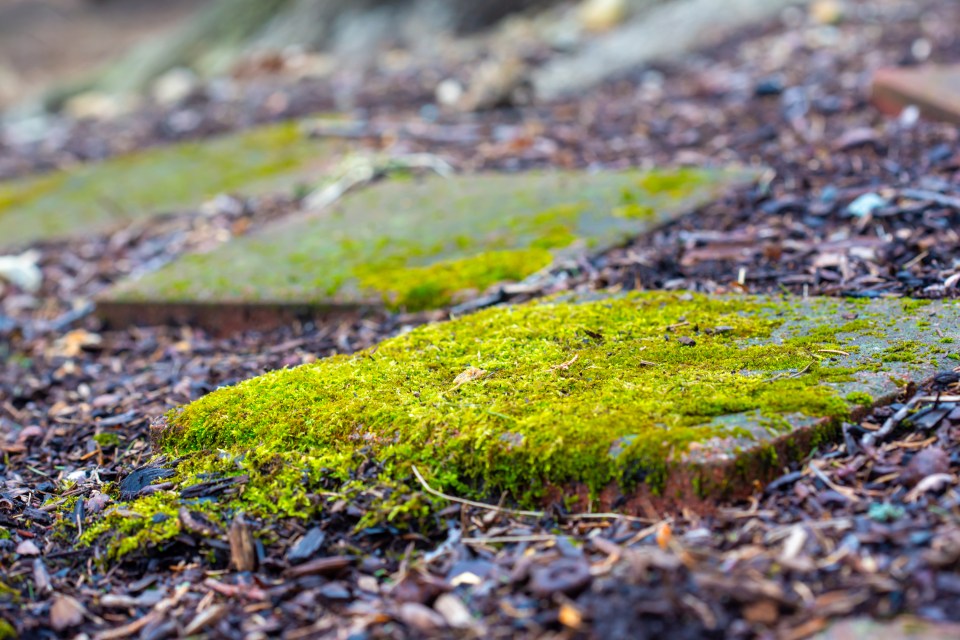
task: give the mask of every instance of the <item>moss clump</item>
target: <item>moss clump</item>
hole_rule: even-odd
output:
[[[114,433],[103,432],[94,435],[93,440],[102,448],[109,448],[118,446],[121,442],[120,437]]]
[[[845,386],[859,375],[855,364],[871,361],[864,355],[831,367],[821,350],[842,348],[852,354],[867,332],[860,324],[826,325],[836,315],[835,302],[779,302],[650,292],[574,303],[556,301],[487,310],[455,321],[422,327],[366,351],[271,373],[217,391],[166,416],[167,425],[156,441],[161,453],[181,460],[174,481],[186,486],[212,477],[247,476],[238,495],[187,504],[225,525],[236,509],[262,516],[306,516],[322,508],[327,501],[377,494],[367,520],[414,521],[429,514],[431,502],[415,491],[410,466],[417,465],[437,488],[481,499],[497,499],[505,490],[519,505],[538,505],[549,486],[584,485],[596,494],[614,482],[626,491],[642,483],[655,492],[662,488],[674,464],[695,450],[700,460],[714,439],[727,439],[746,449],[788,429],[798,416],[839,418],[870,397]],[[112,512],[85,533],[87,541],[110,531],[116,537],[115,554],[175,536],[179,526],[176,514],[185,503],[176,492],[160,492]],[[758,416],[760,433],[745,427],[746,419],[720,420],[729,415]],[[784,464],[770,447],[767,464]],[[863,311],[861,315],[874,320],[881,314]]]
[[[868,393],[862,392],[852,392],[846,396],[846,400],[852,405],[869,406],[874,403],[874,399]]]
[[[200,142],[190,142],[151,149],[89,165],[83,165],[48,175],[0,183],[0,238],[6,246],[104,228],[153,214],[197,205],[219,193],[241,190],[248,193],[291,186],[298,179],[314,176],[323,159],[334,151],[331,143],[309,138],[301,132],[299,124],[290,122],[261,127],[233,135]]]
[[[360,279],[361,287],[381,294],[389,308],[416,311],[448,305],[458,296],[470,291],[482,290],[499,282],[519,281],[551,264],[553,260],[552,254],[546,249],[528,249],[485,252],[468,258],[442,261],[428,266],[387,269],[369,269]]]
[[[642,172],[491,174],[385,182],[349,195],[322,216],[288,221],[254,236],[237,239],[210,253],[190,255],[112,291],[104,301],[129,303],[139,301],[277,303],[355,306],[386,301],[396,308],[417,309],[443,307],[465,290],[479,291],[497,282],[520,279],[549,264],[545,258],[574,258],[586,251],[613,247],[710,199],[734,185],[751,181],[755,174],[745,170],[681,172],[676,179],[671,172],[659,172],[649,181]],[[639,183],[674,185],[652,196],[638,187]],[[420,287],[416,281],[425,277],[430,285]],[[681,183],[691,187],[687,190],[676,190]]]
[[[920,361],[928,350],[922,343],[914,340],[904,340],[902,341],[897,341],[878,355],[878,359],[882,362],[889,362],[912,363]]]
[[[683,168],[669,171],[661,170],[656,170],[649,172],[638,181],[639,187],[649,195],[660,196],[666,195],[673,198],[683,197],[703,183],[703,175],[698,170],[691,168]]]

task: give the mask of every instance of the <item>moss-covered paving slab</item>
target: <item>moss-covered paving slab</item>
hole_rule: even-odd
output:
[[[442,307],[502,282],[519,281],[560,260],[611,247],[717,197],[732,186],[753,180],[757,171],[744,169],[710,170],[681,169],[671,171],[476,175],[450,178],[398,179],[347,196],[337,209],[324,215],[284,222],[258,235],[238,239],[206,254],[189,255],[142,279],[120,285],[100,300],[100,313],[118,323],[141,318],[195,320],[205,309],[233,315],[234,307],[293,306],[317,309],[386,304],[389,308],[413,311]]]
[[[290,186],[303,179],[318,180],[320,170],[336,159],[334,155],[340,144],[314,139],[302,133],[297,123],[289,122],[261,127],[244,132],[204,141],[182,143],[147,150],[44,175],[0,183],[0,246],[21,245],[39,240],[54,239],[100,230],[158,213],[201,204],[204,200],[223,192],[237,191],[252,194]]]
[[[487,310],[457,320],[418,328],[366,351],[267,374],[218,391],[167,414],[155,427],[156,448],[169,459],[180,459],[174,480],[185,486],[237,477],[239,492],[213,500],[185,499],[200,492],[160,491],[116,510],[86,535],[119,534],[123,548],[136,548],[144,538],[175,536],[182,506],[225,521],[235,512],[304,516],[345,499],[362,504],[372,518],[408,521],[429,514],[432,503],[410,475],[415,464],[434,488],[472,498],[534,506],[559,503],[570,509],[639,512],[646,506],[709,505],[714,499],[744,496],[838,433],[840,421],[947,366],[956,366],[960,304],[901,301],[847,302],[831,299],[766,299],[647,293],[571,301],[549,301]]]

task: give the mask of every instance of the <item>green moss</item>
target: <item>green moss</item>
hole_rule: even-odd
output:
[[[108,448],[115,447],[121,443],[120,437],[114,433],[103,432],[94,435],[93,438],[102,448]]]
[[[866,325],[849,323],[830,329],[822,319],[835,317],[834,303],[800,303],[649,293],[575,303],[549,302],[492,309],[451,322],[422,327],[363,352],[267,374],[215,392],[166,416],[168,425],[158,440],[159,452],[181,461],[173,481],[182,487],[211,477],[248,476],[237,496],[191,505],[225,527],[237,509],[262,517],[308,516],[341,498],[365,505],[367,523],[381,519],[407,524],[428,516],[433,505],[411,478],[411,465],[418,465],[434,487],[469,497],[497,500],[504,491],[523,507],[539,504],[548,488],[579,482],[596,494],[614,482],[627,492],[641,483],[660,492],[675,461],[712,440],[726,439],[745,449],[786,431],[794,416],[838,419],[848,415],[850,402],[867,403],[870,396],[844,387],[858,375],[857,362],[870,362],[866,355],[833,367],[823,363],[821,349],[842,348],[852,354],[876,314],[868,314]],[[115,536],[114,554],[172,539],[178,530],[177,511],[183,504],[178,491],[158,493],[111,512],[84,534],[87,542],[105,534]],[[788,462],[770,447],[762,451],[758,463],[779,467]],[[745,428],[745,419],[720,420],[733,414],[759,417],[761,433]],[[822,440],[835,434],[829,423],[814,435]],[[700,492],[717,491],[697,480]]]
[[[847,395],[845,399],[851,404],[862,406],[870,406],[874,403],[874,399],[868,393],[862,392],[854,392]]]
[[[648,173],[638,180],[639,187],[649,195],[659,196],[666,195],[673,198],[684,196],[704,182],[701,173],[695,169],[689,168],[682,168],[675,170],[655,170]]]
[[[649,219],[655,217],[656,211],[652,206],[630,203],[614,208],[613,213],[614,217],[632,219]]]
[[[918,341],[910,340],[902,340],[893,344],[878,355],[878,359],[882,362],[891,362],[912,363],[920,361],[927,351],[926,347]]]
[[[697,188],[674,197],[669,191],[653,197],[636,188],[646,174],[638,171],[595,173],[559,173],[438,177],[406,182],[388,181],[349,195],[323,215],[283,222],[256,236],[239,238],[210,253],[190,255],[140,279],[115,289],[105,298],[109,301],[230,302],[255,302],[353,306],[377,303],[384,298],[395,308],[440,308],[466,291],[482,290],[495,282],[520,279],[560,258],[574,258],[586,252],[615,246],[710,199],[732,185],[753,179],[751,171],[700,171],[697,178],[685,169],[675,183],[695,184]],[[631,203],[623,203],[623,190],[636,192]],[[655,182],[668,180],[669,172],[657,172]],[[427,278],[423,287],[415,281]]]
[[[461,259],[441,261],[424,267],[384,268],[377,266],[365,268],[360,276],[360,283],[362,288],[382,296],[388,308],[415,311],[448,305],[458,296],[471,291],[475,293],[499,282],[519,281],[552,263],[553,255],[545,249],[528,249],[487,252]]]
[[[261,193],[268,189],[288,188],[302,178],[314,179],[318,169],[333,152],[331,143],[308,138],[302,134],[298,123],[283,123],[253,129],[237,134],[200,142],[189,142],[150,149],[93,164],[77,166],[57,173],[9,182],[0,182],[0,237],[4,245],[20,244],[47,238],[57,238],[104,228],[154,214],[197,205],[217,194],[239,190],[246,194]]]
[[[950,337],[945,337],[940,340],[941,345],[942,344],[953,344],[955,341],[955,339]]]

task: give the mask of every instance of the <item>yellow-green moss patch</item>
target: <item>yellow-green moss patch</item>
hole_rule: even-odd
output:
[[[644,189],[651,176],[637,171],[595,173],[582,172],[481,175],[389,181],[346,196],[336,208],[319,216],[281,223],[259,235],[238,239],[210,253],[185,257],[140,280],[121,285],[102,298],[108,303],[289,303],[322,307],[385,304],[391,308],[411,310],[442,307],[498,283],[521,280],[560,258],[570,258],[610,248],[713,199],[732,186],[749,182],[757,172],[742,169],[658,171],[654,183],[667,185],[653,193]]]
[[[366,351],[267,374],[215,392],[169,414],[157,440],[160,452],[182,460],[173,481],[187,485],[216,476],[247,476],[239,495],[198,505],[167,491],[133,502],[89,530],[88,537],[120,529],[124,548],[137,546],[129,540],[175,536],[175,523],[156,515],[173,513],[185,503],[224,520],[236,509],[256,514],[305,516],[336,499],[377,495],[368,505],[370,519],[416,520],[429,512],[431,503],[415,490],[410,465],[417,465],[437,488],[470,497],[496,500],[506,491],[512,501],[525,506],[540,504],[551,487],[581,486],[595,496],[613,485],[628,494],[640,487],[657,495],[677,472],[685,475],[693,493],[722,496],[728,487],[703,471],[714,460],[754,456],[751,463],[729,473],[762,474],[756,463],[777,471],[792,457],[802,457],[857,405],[886,398],[898,391],[890,376],[918,376],[879,359],[888,342],[907,339],[933,345],[940,329],[952,331],[960,322],[958,306],[938,303],[928,331],[898,327],[876,331],[873,323],[901,311],[897,301],[874,302],[864,308],[830,300],[778,300],[651,293],[571,302],[551,301],[489,310],[454,321],[422,327]],[[773,448],[770,444],[802,423],[815,430],[802,446]],[[943,357],[933,353],[920,356],[934,372]],[[857,322],[840,320],[853,308],[861,315]]]
[[[0,183],[0,244],[9,246],[85,233],[158,213],[196,205],[220,193],[238,191],[248,194],[292,186],[299,179],[316,180],[318,171],[331,159],[335,149],[333,143],[311,139],[302,133],[297,123],[282,123],[205,141],[183,143],[146,150],[96,163],[81,165],[51,174]]]

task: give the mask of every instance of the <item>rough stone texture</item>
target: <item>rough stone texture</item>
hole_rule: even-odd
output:
[[[876,621],[869,618],[856,618],[843,620],[833,624],[825,631],[815,636],[815,640],[860,640],[867,638],[874,640],[953,640],[960,637],[960,624],[945,622],[935,622],[907,616],[888,621]]]
[[[907,106],[914,105],[919,108],[921,116],[931,119],[960,124],[960,65],[929,66],[902,68],[887,68],[878,70],[874,77],[872,87],[872,100],[876,107],[889,115],[896,116]]]
[[[218,391],[171,415],[155,432],[160,450],[177,457],[221,447],[238,455],[257,445],[263,455],[282,442],[282,455],[305,456],[315,468],[327,468],[355,447],[372,447],[367,454],[416,465],[489,493],[533,491],[543,504],[563,503],[572,508],[642,512],[649,507],[710,510],[719,498],[744,498],[825,442],[837,438],[841,421],[859,417],[870,406],[892,401],[902,389],[958,365],[956,343],[960,335],[960,305],[953,301],[924,304],[900,300],[851,301],[830,299],[707,297],[657,292],[614,296],[594,296],[496,309],[415,330],[351,358],[338,357],[272,373]]]
[[[0,183],[0,248],[49,239],[56,239],[107,228],[158,213],[196,205],[220,193],[237,190],[250,194],[290,186],[300,179],[317,181],[321,169],[333,160],[335,143],[308,138],[296,122],[263,127],[209,141],[184,143],[157,148],[45,175]]]
[[[500,282],[520,280],[558,260],[572,260],[589,251],[601,251],[648,230],[719,196],[731,186],[755,179],[756,170],[735,169],[651,172],[484,175],[391,181],[346,197],[333,211],[280,223],[260,234],[231,242],[208,254],[186,256],[159,271],[115,288],[99,300],[100,314],[113,323],[178,321],[217,322],[217,313],[235,318],[237,308],[313,311],[320,312],[386,303],[392,308],[423,309],[445,306]],[[262,319],[270,314],[250,313]]]
[[[663,60],[703,45],[705,41],[720,34],[773,15],[790,5],[803,4],[795,0],[676,0],[653,8],[613,32],[586,45],[583,50],[554,60],[533,74],[533,85],[538,98],[549,99],[587,89],[618,73],[622,73],[656,60]]]

